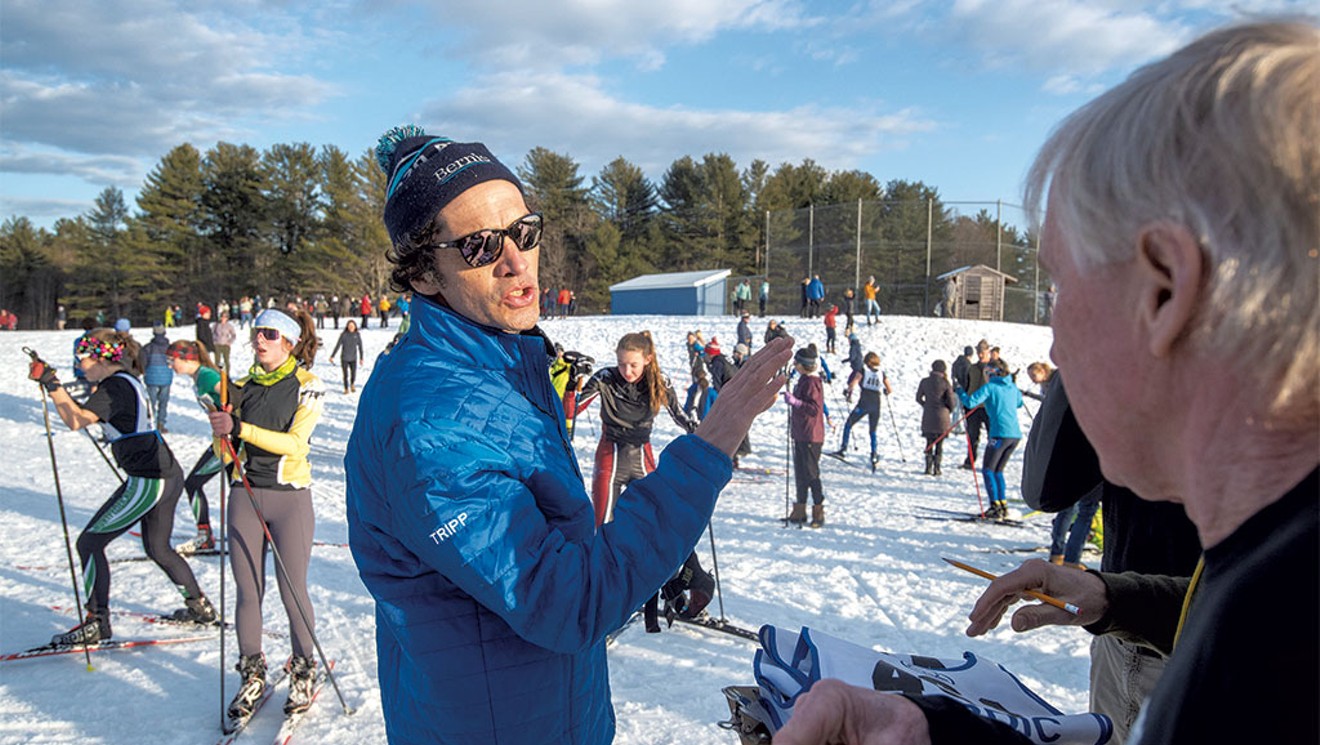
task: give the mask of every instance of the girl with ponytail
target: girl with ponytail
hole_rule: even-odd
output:
[[[285,714],[303,711],[310,705],[315,675],[313,614],[306,581],[311,555],[315,519],[311,493],[310,438],[322,412],[324,389],[320,379],[308,372],[318,346],[313,319],[304,311],[286,311],[272,308],[262,311],[254,321],[254,363],[246,377],[232,382],[228,406],[209,415],[214,435],[229,438],[243,464],[246,486],[235,469],[230,472],[234,497],[228,503],[228,535],[230,563],[236,586],[236,621],[242,681],[228,711],[233,719],[249,716],[267,689],[266,662],[262,649],[262,600],[265,592],[266,534],[268,530],[285,568],[276,577],[289,624],[292,650],[289,668],[290,693],[285,705]]]
[[[570,419],[600,399],[601,439],[596,451],[592,493],[597,525],[611,521],[620,492],[631,482],[645,476],[656,468],[650,439],[654,419],[662,407],[667,409],[674,422],[686,432],[692,432],[696,426],[682,411],[672,385],[660,369],[653,340],[648,331],[625,334],[616,346],[617,365],[601,369],[581,384],[577,393],[565,399]],[[680,571],[688,581],[666,583],[666,599],[695,615],[709,600],[710,577],[701,568],[693,553]],[[659,632],[657,594],[644,606],[647,632]],[[693,592],[691,601],[681,596],[690,582]]]
[[[209,519],[209,505],[203,486],[221,470],[221,461],[212,444],[208,443],[184,481],[184,488],[198,531],[196,538],[177,547],[178,552],[185,554],[214,550],[216,547]],[[208,411],[219,407],[221,400],[220,392],[221,374],[202,343],[189,340],[182,340],[171,343],[165,352],[174,373],[191,377],[194,382],[198,401]]]

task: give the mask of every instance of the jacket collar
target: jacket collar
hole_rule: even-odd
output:
[[[473,367],[501,369],[514,369],[527,360],[533,360],[540,367],[548,369],[549,362],[554,356],[553,344],[539,327],[517,334],[512,334],[474,322],[428,296],[416,295],[412,304],[411,324],[403,342],[418,343]],[[536,358],[537,353],[544,355],[544,359]]]

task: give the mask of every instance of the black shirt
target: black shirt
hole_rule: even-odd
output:
[[[117,463],[128,475],[146,478],[160,478],[178,467],[173,455],[150,422],[146,401],[141,382],[127,372],[119,372],[103,380],[82,407],[95,414],[101,422],[104,436],[111,444],[111,450]]]

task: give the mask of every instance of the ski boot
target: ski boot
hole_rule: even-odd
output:
[[[174,611],[168,618],[174,622],[191,623],[202,625],[210,625],[216,623],[218,614],[208,599],[204,595],[196,598],[185,598],[185,608]]]
[[[933,475],[933,467],[934,457],[928,453],[925,457],[925,465],[923,473],[925,475]]]
[[[112,632],[108,614],[99,613],[89,610],[84,621],[66,633],[54,635],[51,641],[51,646],[66,646],[90,644],[95,644],[112,638]]]
[[[873,452],[870,457],[870,469],[872,473],[875,473],[877,470],[879,460],[879,456]]]
[[[288,663],[289,673],[289,695],[284,705],[284,711],[286,715],[304,712],[309,708],[316,691],[316,664],[313,658],[306,656],[293,656]]]
[[[198,524],[198,533],[195,538],[176,547],[176,552],[183,555],[188,555],[196,553],[200,551],[210,551],[216,549],[216,544],[209,525],[207,524]]]
[[[792,510],[787,519],[788,523],[800,525],[806,523],[806,507],[805,502],[798,502],[793,505]]]
[[[232,700],[228,708],[228,714],[233,719],[245,719],[251,716],[265,692],[268,685],[266,674],[266,663],[263,653],[252,655],[242,656],[235,669],[242,675],[242,682],[237,693]]]
[[[659,592],[650,598],[645,604],[643,608],[643,616],[646,633],[661,633],[661,628],[658,621],[659,603]]]
[[[821,528],[824,524],[824,511],[823,504],[818,503],[812,505],[812,516],[810,524],[810,528]]]

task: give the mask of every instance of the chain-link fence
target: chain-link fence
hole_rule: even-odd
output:
[[[840,303],[848,287],[856,292],[856,314],[863,315],[865,308],[864,285],[872,275],[878,288],[877,300],[885,314],[936,315],[942,299],[942,274],[964,267],[984,265],[1010,276],[1004,299],[1004,322],[1047,323],[1048,277],[1042,273],[1035,258],[1038,244],[1035,234],[1027,230],[1024,208],[1000,202],[946,202],[923,200],[915,201],[856,202],[765,213],[766,240],[760,260],[763,275],[746,278],[752,289],[749,309],[756,313],[762,280],[768,280],[770,289],[765,313],[778,316],[801,314],[805,304],[804,282],[817,275],[827,288],[823,307]],[[744,277],[731,277],[728,282],[730,311],[733,290]]]

